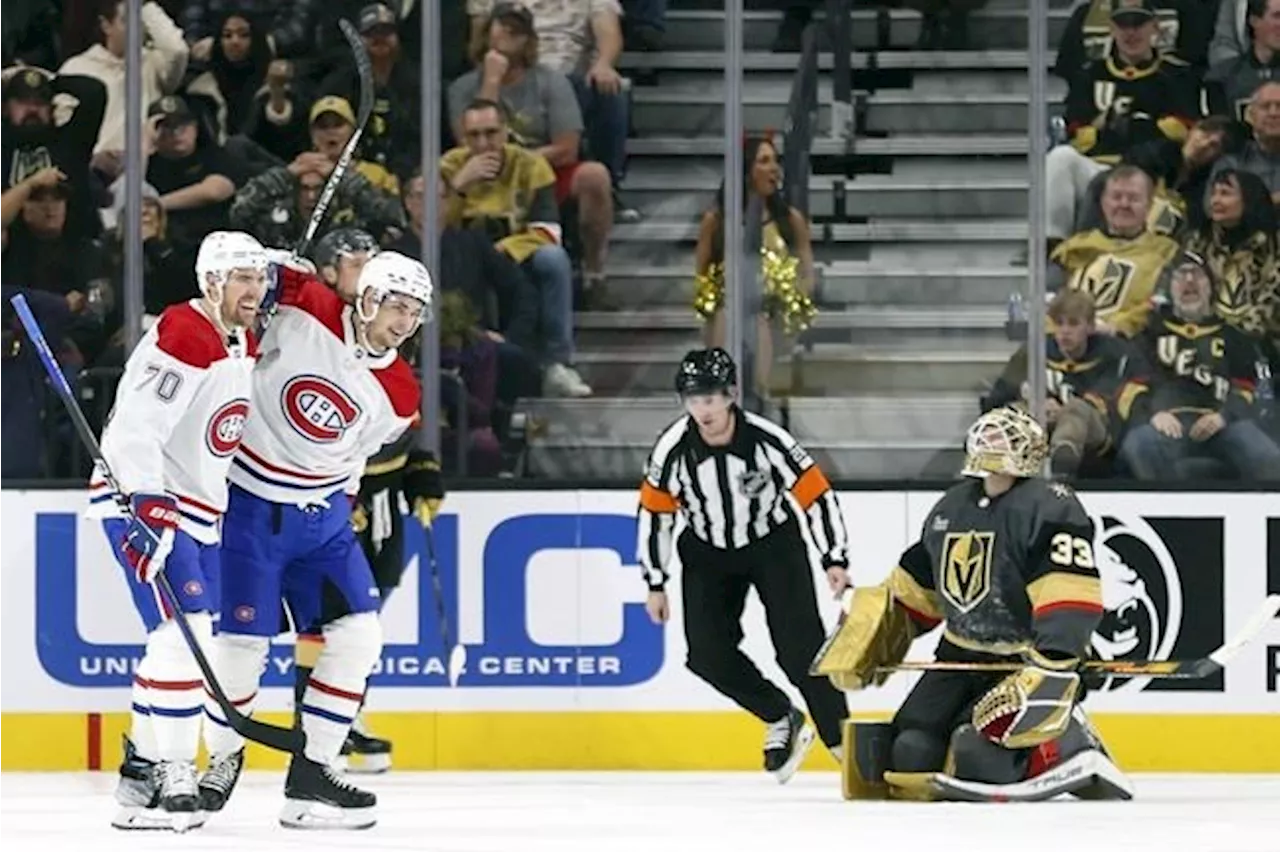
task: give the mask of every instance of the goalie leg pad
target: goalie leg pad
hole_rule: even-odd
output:
[[[919,729],[906,729],[898,732],[893,741],[890,759],[892,770],[903,773],[915,773],[941,771],[947,762],[947,742],[931,732]]]
[[[368,677],[382,649],[382,631],[377,615],[367,611],[342,617],[324,627],[325,644],[304,692],[300,710],[303,729],[306,735],[306,756],[317,763],[328,766],[336,760],[350,728],[361,706]]]
[[[261,676],[265,668],[269,644],[269,638],[246,635],[221,633],[214,644],[213,668],[227,696],[239,711],[247,715],[251,714],[256,697]],[[229,726],[221,710],[211,697],[206,696],[205,706],[206,722],[204,729],[206,748],[215,759],[224,757],[244,748],[244,739]]]
[[[847,720],[843,724],[843,738],[841,752],[842,795],[845,800],[866,799],[888,799],[888,789],[883,777],[888,768],[894,737],[893,727],[886,723],[872,723]]]
[[[954,770],[951,774],[960,779],[991,784],[1012,784],[1026,778],[1029,755],[1028,751],[1009,749],[992,742],[984,737],[971,725],[965,723],[955,731],[951,739],[951,750],[954,762]]]
[[[170,619],[160,625],[148,635],[144,656],[146,677],[137,678],[145,689],[155,752],[153,758],[158,761],[190,762],[195,760],[199,745],[204,686],[199,668],[176,623]],[[209,614],[203,612],[186,615],[187,621],[199,643],[207,651],[212,645],[212,622]]]

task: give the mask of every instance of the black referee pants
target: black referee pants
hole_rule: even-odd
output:
[[[831,747],[841,743],[841,723],[848,713],[844,696],[824,677],[809,676],[808,669],[826,634],[818,611],[813,578],[804,541],[797,524],[791,521],[751,546],[737,551],[725,551],[708,546],[687,529],[677,541],[683,569],[681,581],[688,669],[740,706],[766,723],[778,721],[788,713],[792,703],[785,693],[766,679],[739,647],[743,639],[741,620],[748,591],[753,585],[761,600],[779,666],[802,695],[823,742]]]

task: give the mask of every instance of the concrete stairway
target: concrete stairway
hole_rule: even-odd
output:
[[[818,132],[809,184],[822,314],[803,345],[789,352],[779,339],[772,382],[776,415],[840,478],[896,478],[951,475],[956,469],[963,430],[976,414],[978,393],[996,376],[1014,347],[1004,336],[1005,307],[1010,292],[1025,285],[1025,270],[1010,264],[1027,237],[1027,71],[1025,2],[995,0],[972,18],[974,51],[924,52],[913,50],[921,18],[908,10],[886,15],[889,48],[876,51],[877,13],[862,9],[854,13],[854,85],[860,121],[851,147],[830,136],[831,56],[823,55]],[[530,465],[535,476],[637,478],[655,434],[680,413],[669,389],[674,365],[702,336],[689,304],[698,216],[709,206],[723,174],[723,17],[720,11],[686,8],[677,0],[669,16],[664,52],[624,56],[624,70],[654,69],[659,85],[634,88],[635,130],[625,194],[646,215],[643,222],[614,228],[607,291],[614,310],[580,312],[576,319],[579,369],[597,392],[589,401],[536,400],[529,404],[537,424]],[[767,52],[781,16],[749,11],[745,28],[744,114],[747,129],[781,128],[797,56]],[[1069,10],[1054,8],[1049,44],[1056,45]]]

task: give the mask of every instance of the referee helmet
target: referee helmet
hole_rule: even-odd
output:
[[[726,392],[737,385],[737,375],[736,366],[730,354],[720,346],[706,349],[693,350],[687,353],[680,365],[674,380],[675,390],[681,396]]]

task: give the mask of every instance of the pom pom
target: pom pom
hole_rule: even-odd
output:
[[[806,330],[818,312],[810,297],[797,287],[799,275],[799,262],[797,258],[762,247],[762,273],[764,281],[765,303],[771,316],[781,315],[785,333],[789,336]]]
[[[724,278],[723,265],[719,263],[712,263],[705,272],[695,276],[695,296],[693,306],[698,315],[709,321],[715,313],[723,305],[724,285]]]

